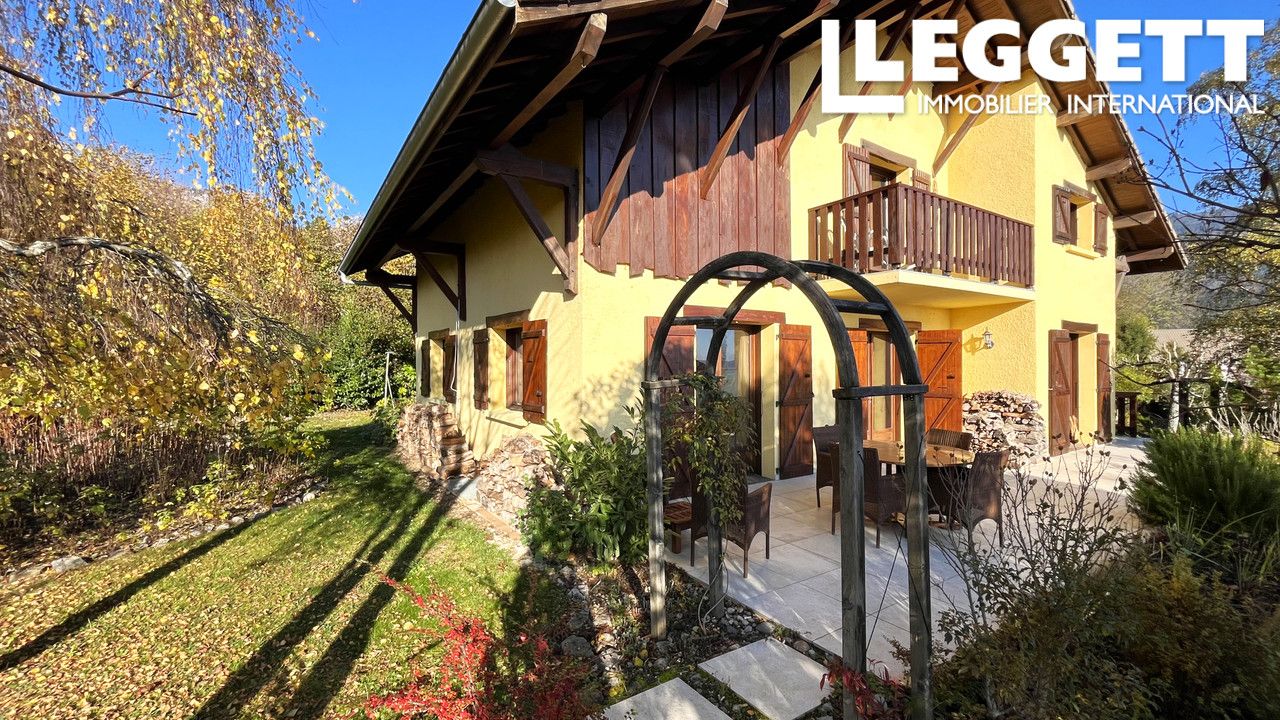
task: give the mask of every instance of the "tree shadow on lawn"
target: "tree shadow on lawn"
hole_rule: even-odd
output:
[[[150,586],[223,545],[247,530],[255,521],[247,521],[236,527],[217,533],[165,563],[149,571],[123,587],[72,614],[23,645],[0,656],[0,671],[8,670],[39,655],[60,642],[82,630],[93,621],[127,602],[133,597]]]

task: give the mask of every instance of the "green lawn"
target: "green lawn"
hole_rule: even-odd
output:
[[[315,422],[328,441],[322,472],[330,478],[329,489],[314,500],[233,529],[93,565],[15,593],[0,594],[0,717],[199,717],[203,718],[276,717],[307,718],[350,715],[370,693],[392,688],[407,674],[408,660],[422,639],[410,629],[415,616],[411,603],[377,580],[384,571],[423,590],[434,584],[502,628],[525,614],[506,599],[532,597],[521,585],[529,581],[505,552],[490,544],[482,531],[447,514],[449,508],[415,489],[412,478],[385,448],[374,446],[367,414],[324,415]]]

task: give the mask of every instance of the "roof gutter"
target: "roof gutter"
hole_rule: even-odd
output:
[[[480,61],[491,41],[514,15],[517,0],[482,0],[481,4],[413,127],[361,223],[356,235],[338,267],[339,273],[344,279],[351,272],[356,258],[363,252],[370,238],[381,223],[386,210],[394,204],[417,161],[433,142],[438,126],[456,100],[466,79]]]

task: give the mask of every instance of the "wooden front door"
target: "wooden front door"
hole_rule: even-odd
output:
[[[859,382],[862,386],[879,386],[897,384],[901,380],[896,355],[889,333],[850,329],[848,333],[857,363]],[[900,419],[901,407],[900,400],[892,395],[863,399],[864,429],[864,439],[896,441],[900,438]]]
[[[1078,424],[1078,351],[1076,337],[1066,330],[1049,330],[1049,393],[1050,397],[1049,420],[1050,452],[1054,455],[1060,454],[1076,442],[1076,428]]]
[[[1113,438],[1113,401],[1112,372],[1109,334],[1098,334],[1096,339],[1097,347],[1097,380],[1096,384],[1098,396],[1097,405],[1099,414],[1098,427],[1098,433],[1104,441],[1110,442]]]
[[[925,398],[925,429],[963,430],[962,393],[961,330],[943,330],[922,330],[917,333],[917,351],[923,379],[929,388]]]
[[[813,473],[812,440],[812,412],[813,400],[811,344],[811,331],[809,326],[779,325],[779,384],[778,388],[779,426],[779,477],[783,479]]]
[[[762,474],[761,434],[762,426],[762,404],[760,362],[760,326],[740,325],[734,324],[725,334],[715,374],[722,378],[722,387],[728,393],[744,399],[748,403],[751,413],[749,430],[753,439],[747,445],[744,452],[749,472]],[[708,361],[709,346],[714,334],[714,329],[698,327],[696,331],[695,342],[696,367],[700,371],[704,370]]]

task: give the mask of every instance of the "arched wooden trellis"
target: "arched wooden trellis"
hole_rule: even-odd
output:
[[[905,322],[882,292],[860,275],[836,265],[817,261],[791,261],[761,252],[735,252],[713,261],[694,274],[674,297],[658,325],[646,363],[643,387],[646,420],[651,635],[656,639],[666,637],[666,590],[663,505],[662,389],[679,386],[680,379],[658,379],[660,360],[670,328],[676,324],[714,329],[705,366],[711,373],[718,365],[724,334],[754,293],[780,278],[789,282],[810,300],[827,330],[836,356],[838,386],[834,391],[841,448],[854,448],[855,452],[840,452],[840,484],[850,491],[840,492],[842,658],[847,669],[865,672],[867,648],[863,471],[863,397],[901,395],[904,404],[909,598],[911,648],[912,718],[922,720],[932,718],[931,655],[927,482],[925,461],[924,395],[927,390]],[[877,316],[885,323],[898,357],[903,385],[861,387],[855,359],[841,312]],[[680,311],[702,284],[724,280],[747,283],[721,316],[679,316]],[[716,606],[725,594],[724,575],[721,571],[721,533],[713,519],[708,534],[712,604]],[[824,276],[841,282],[864,298],[859,301],[831,298],[812,276]],[[856,717],[851,693],[844,694],[844,717]]]

